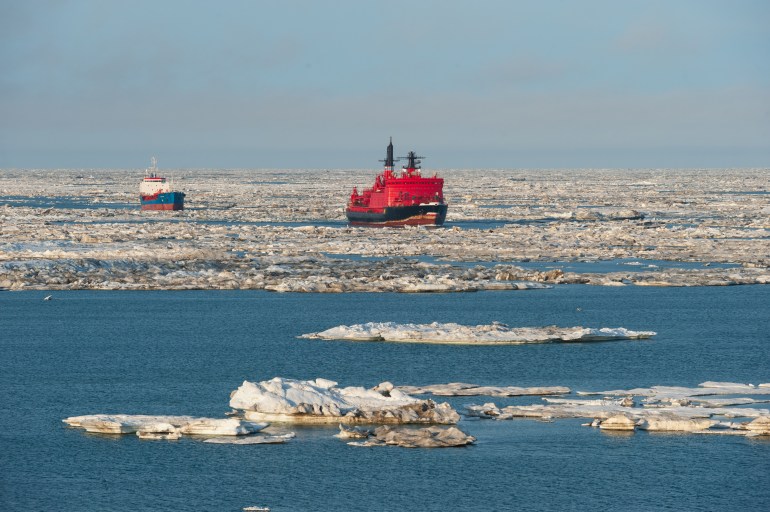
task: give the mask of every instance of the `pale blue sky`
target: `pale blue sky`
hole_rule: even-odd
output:
[[[389,136],[393,136],[397,155],[413,149],[427,156],[425,168],[610,167],[770,167],[770,3],[764,0],[596,1],[422,1],[70,0],[0,0],[0,167],[143,167],[154,153],[163,167],[334,168],[378,167]]]

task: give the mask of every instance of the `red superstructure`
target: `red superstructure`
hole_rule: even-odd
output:
[[[423,158],[410,151],[407,156],[407,165],[399,172],[394,170],[393,146],[391,141],[387,148],[384,171],[376,177],[374,186],[365,190],[360,195],[354,187],[345,213],[352,225],[400,226],[407,225],[442,225],[446,216],[447,207],[443,195],[443,179],[434,174],[431,178],[422,177],[419,159]]]

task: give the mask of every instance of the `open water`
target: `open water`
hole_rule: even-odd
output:
[[[325,377],[346,385],[372,386],[386,379],[397,384],[427,384],[459,381],[492,385],[564,385],[576,390],[598,390],[658,385],[694,386],[703,381],[770,382],[770,287],[673,288],[561,286],[548,290],[422,295],[386,294],[274,294],[256,291],[54,292],[54,300],[43,302],[44,292],[0,292],[0,511],[137,511],[237,511],[248,505],[269,505],[273,511],[380,510],[770,510],[770,439],[721,436],[670,435],[641,432],[616,435],[580,426],[581,420],[559,420],[555,422],[462,420],[459,427],[479,438],[475,446],[453,449],[354,448],[333,437],[337,427],[279,427],[298,433],[287,445],[211,445],[187,438],[176,441],[142,441],[134,436],[93,436],[60,423],[67,416],[96,413],[181,414],[221,417],[228,409],[229,393],[246,380],[264,380],[277,376],[305,379]],[[653,340],[594,343],[482,347],[341,342],[297,339],[297,335],[339,325],[372,321],[487,323],[498,320],[512,326],[575,325],[658,331]],[[458,408],[467,403],[537,403],[539,398],[509,399],[474,397],[448,400]]]

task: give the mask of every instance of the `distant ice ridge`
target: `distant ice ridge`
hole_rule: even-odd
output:
[[[599,341],[645,339],[657,334],[652,331],[633,331],[622,327],[616,328],[560,327],[555,326],[539,327],[525,327],[513,328],[498,322],[485,325],[467,326],[454,323],[408,324],[400,324],[392,322],[370,323],[347,326],[342,325],[319,332],[305,334],[300,337],[333,340],[372,341],[383,341],[409,343],[434,343],[483,345]]]
[[[321,378],[310,381],[277,378],[257,383],[246,381],[231,394],[230,407],[243,411],[244,417],[249,420],[266,421],[282,421],[300,423],[363,423],[370,424],[393,423],[422,423],[453,424],[460,420],[459,414],[446,403],[437,404],[431,400],[421,400],[396,389],[390,382],[384,382],[371,389],[360,387],[338,388],[336,382]]]

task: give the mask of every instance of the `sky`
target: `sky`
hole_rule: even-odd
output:
[[[305,0],[1,0],[0,5],[0,168],[143,168],[157,155],[160,168],[378,168],[391,135],[398,157],[412,149],[425,156],[423,168],[525,168],[770,167],[770,2],[763,0],[597,1],[440,0],[338,0],[327,2]]]

